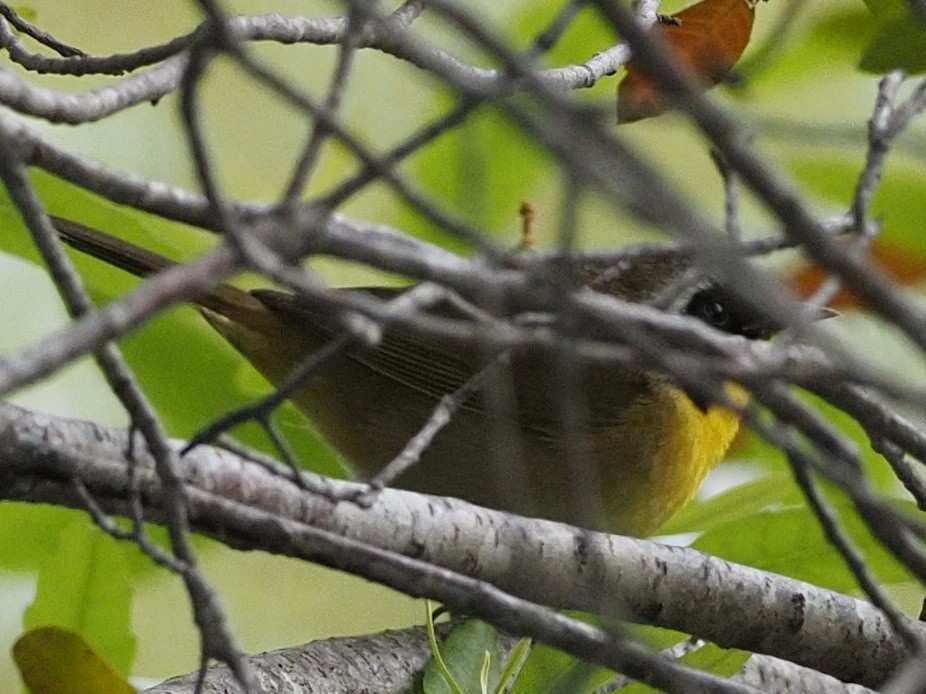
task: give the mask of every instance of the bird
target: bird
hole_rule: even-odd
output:
[[[580,361],[574,376],[584,414],[572,438],[564,435],[560,391],[553,385],[562,363],[552,350],[535,347],[511,348],[506,367],[492,361],[498,356],[477,345],[465,347],[397,325],[385,325],[380,343],[372,347],[355,343],[328,361],[289,397],[360,479],[374,478],[425,424],[441,399],[471,382],[475,375],[495,367],[498,378],[506,377],[514,411],[498,412],[491,404],[490,385],[477,389],[424,450],[419,461],[397,479],[394,486],[439,496],[458,497],[478,505],[556,521],[596,523],[609,532],[641,537],[650,536],[694,495],[707,473],[724,457],[739,428],[739,416],[723,406],[699,402],[663,374],[627,365]],[[289,292],[267,289],[245,290],[226,283],[194,301],[203,316],[270,384],[280,384],[294,368],[344,330],[327,304]],[[606,273],[590,262],[577,267],[576,278],[599,291],[637,302],[651,301],[691,265],[678,255],[641,256],[616,272]],[[722,285],[709,279],[683,300],[681,311],[722,332],[755,340],[770,339],[782,326],[744,303]],[[142,278],[177,264],[161,255],[73,221],[51,217],[60,238],[75,249]],[[363,293],[386,301],[399,295],[403,288],[374,287],[334,290]],[[427,309],[443,317],[465,321],[473,318],[452,305],[442,304]],[[571,464],[570,455],[576,444],[589,465],[584,476]],[[731,384],[729,392],[742,403],[746,392]],[[590,518],[589,509],[599,509],[601,518]],[[594,489],[576,488],[579,478]]]

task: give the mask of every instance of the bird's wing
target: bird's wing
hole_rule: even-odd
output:
[[[350,358],[387,377],[426,394],[439,398],[454,392],[470,381],[479,369],[478,365],[467,361],[461,354],[435,340],[428,340],[410,331],[394,327],[385,329],[382,341],[374,348],[357,347],[349,352]],[[329,336],[337,335],[344,330],[331,310],[291,294],[267,290],[255,290],[253,294],[270,308],[295,320],[312,334],[324,333]],[[399,296],[402,288],[377,288],[343,290],[354,292],[364,292],[385,300]],[[434,308],[438,316],[463,318],[462,312],[448,305]]]
[[[499,353],[472,347],[462,349],[457,345],[422,335],[400,326],[386,328],[382,341],[374,348],[355,348],[348,356],[382,375],[435,398],[440,398],[456,391],[471,381]],[[538,430],[553,431],[560,427],[560,409],[558,405],[565,382],[559,375],[558,357],[550,350],[535,347],[513,350],[510,361],[510,375],[514,392],[518,393],[517,410],[521,424]],[[651,387],[651,376],[643,372],[627,370],[611,365],[581,363],[576,371],[577,385],[585,397],[586,422],[594,426],[613,424],[621,419],[628,403]],[[317,336],[320,331],[329,336],[334,336],[343,330],[329,309],[291,294],[267,290],[257,290],[252,293],[270,308],[299,322],[310,333]],[[428,313],[444,318],[465,321],[472,320],[464,311],[448,302],[441,302],[429,308]],[[393,288],[369,288],[348,291],[363,291],[385,300],[398,296],[404,290]],[[467,399],[466,408],[483,409],[482,399],[477,396]]]

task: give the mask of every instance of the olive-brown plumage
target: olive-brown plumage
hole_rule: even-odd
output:
[[[440,495],[457,496],[479,504],[564,521],[589,521],[584,506],[603,508],[606,529],[636,535],[649,535],[693,495],[706,473],[723,457],[739,426],[735,415],[719,407],[702,408],[664,378],[644,371],[584,362],[575,373],[585,413],[577,440],[592,475],[578,475],[563,435],[556,376],[560,363],[551,351],[523,348],[510,353],[510,383],[516,411],[497,416],[487,404],[485,390],[471,398],[435,438],[418,463],[397,481],[397,486]],[[386,329],[382,344],[373,350],[357,346],[333,359],[290,398],[361,477],[372,477],[393,459],[426,422],[440,398],[463,385],[492,360],[478,347],[467,349],[394,326]],[[320,306],[292,294],[269,290],[246,291],[225,284],[196,302],[205,317],[270,383],[279,383],[296,365],[338,333],[338,322]],[[54,222],[64,240],[79,250],[141,277],[169,267],[172,262],[148,251],[70,221],[55,218]],[[732,297],[713,285],[698,292],[687,304],[688,312],[731,333],[765,338],[769,326],[741,308]],[[650,298],[685,267],[681,260],[639,261],[596,288],[637,302]],[[445,304],[434,308],[444,316],[467,319],[459,310]],[[366,291],[387,299],[402,290],[379,288],[342,291]],[[577,479],[594,479],[595,489],[575,488]]]

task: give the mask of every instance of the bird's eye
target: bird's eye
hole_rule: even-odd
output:
[[[730,319],[730,315],[725,305],[717,301],[707,301],[702,307],[703,316],[706,322],[715,327],[721,329],[725,328],[728,324]]]
[[[700,319],[705,323],[719,330],[729,331],[734,320],[734,316],[727,302],[718,296],[718,290],[711,288],[700,292],[692,298],[685,312]]]
[[[782,328],[759,312],[745,305],[732,294],[718,285],[712,285],[694,294],[684,310],[684,313],[694,317],[714,328],[732,335],[737,335],[752,339],[769,339]]]

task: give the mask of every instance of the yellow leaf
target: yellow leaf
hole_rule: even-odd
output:
[[[13,646],[13,656],[24,681],[33,694],[132,694],[137,690],[113,671],[77,633],[57,627],[49,626],[34,629],[24,634]]]

